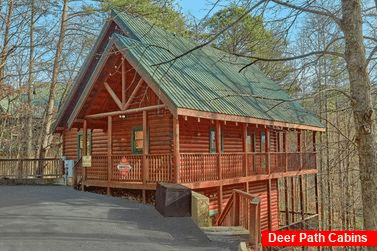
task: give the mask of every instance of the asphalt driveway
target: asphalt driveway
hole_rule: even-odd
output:
[[[68,187],[58,186],[0,186],[0,251],[33,250],[37,251],[72,250],[84,251],[153,250],[234,250],[234,246],[221,241],[210,241],[204,233],[188,218],[164,218],[152,206],[129,200],[86,192],[80,192]]]

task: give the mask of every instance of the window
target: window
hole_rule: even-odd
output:
[[[83,155],[84,147],[84,135],[82,131],[80,131],[77,136],[77,156],[79,160]],[[92,155],[92,130],[87,130],[87,155]]]
[[[248,135],[246,137],[246,152],[255,152],[255,134],[253,133],[248,133]]]
[[[221,153],[224,153],[224,128],[222,128],[221,131]]]
[[[216,132],[215,128],[210,128],[209,138],[210,142],[210,153],[215,153],[217,152],[216,139]],[[221,129],[221,152],[224,153],[224,129]]]
[[[210,153],[216,153],[216,135],[215,128],[210,128],[209,136],[210,146]]]
[[[79,132],[77,136],[77,159],[80,159],[82,157],[83,149],[83,142],[84,136],[83,138],[82,132]]]
[[[260,143],[261,148],[260,151],[263,152],[265,152],[266,148],[266,141],[265,132],[263,131],[260,132],[260,136],[261,144]]]
[[[144,150],[144,138],[145,140],[143,129],[142,127],[137,127],[132,130],[132,136],[131,140],[132,144],[132,152],[135,154],[143,154]]]
[[[87,135],[87,155],[92,155],[92,134],[93,136],[92,130],[88,130]]]

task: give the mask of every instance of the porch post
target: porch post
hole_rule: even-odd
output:
[[[243,175],[247,177],[249,175],[248,172],[248,168],[247,164],[248,164],[247,145],[247,129],[248,125],[249,124],[245,123],[243,129]]]
[[[301,138],[301,131],[299,130],[297,130],[297,150],[299,157],[299,170],[301,171],[303,168],[302,153]]]
[[[301,130],[297,130],[297,150],[299,157],[299,170],[302,171],[303,169],[303,158],[302,147],[302,143]],[[303,201],[304,197],[303,190],[303,176],[302,174],[298,176],[299,180],[299,182],[298,187],[299,185],[300,203],[300,207],[302,221],[304,218],[304,205]]]
[[[111,193],[111,185],[112,167],[112,117],[110,116],[108,116],[108,129],[107,133],[108,137],[108,181],[107,194],[110,195]]]
[[[221,158],[221,130],[220,121],[216,120],[216,125],[215,123],[216,129],[216,134],[215,132],[216,138],[216,152],[218,160],[217,162],[218,164],[218,179],[221,180],[222,180]],[[218,188],[218,214],[219,216],[222,212],[223,193],[223,187],[221,184]]]
[[[287,130],[284,130],[283,133],[283,150],[285,153],[285,172],[288,172],[288,161],[287,146]]]
[[[83,123],[83,151],[82,156],[86,156],[87,154],[87,120],[84,120]]]
[[[314,177],[315,179],[315,189],[316,207],[316,214],[319,214],[319,199],[318,182],[318,176],[316,173]],[[316,131],[313,131],[313,144],[314,162],[314,166],[317,170],[317,164],[316,160],[317,156],[316,151]]]
[[[272,205],[271,186],[272,188],[270,173],[271,175],[271,165],[270,146],[270,130],[269,128],[265,128],[265,141],[266,148],[265,150],[267,154],[267,167],[269,178],[268,176],[267,186],[268,206],[268,229],[271,230],[272,230]]]
[[[266,144],[265,142],[266,149],[265,147],[266,154],[267,170],[267,171],[270,176],[271,172],[271,164],[270,147],[270,132],[269,128],[265,128],[265,138]]]
[[[180,170],[180,159],[179,132],[179,119],[177,114],[176,118],[174,115],[173,118],[173,168],[172,172],[174,176],[174,182],[179,184],[180,180],[179,174]]]
[[[143,144],[144,148],[143,155],[143,163],[141,173],[142,171],[142,180],[143,184],[146,184],[147,182],[148,165],[147,154],[149,154],[149,150],[148,146],[149,146],[148,142],[147,129],[147,111],[143,111],[143,132],[144,140]],[[145,189],[142,189],[143,204],[144,203],[146,203],[146,196]]]
[[[221,160],[221,130],[220,121],[216,120],[216,151],[218,159],[218,179],[221,180],[222,178]]]
[[[87,154],[87,120],[84,120],[83,125],[83,151],[82,156],[86,156]],[[86,167],[82,167],[83,175],[83,179],[81,189],[83,191],[85,190],[85,186],[84,185],[86,178]]]

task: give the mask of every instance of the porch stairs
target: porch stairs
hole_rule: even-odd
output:
[[[209,239],[216,241],[227,239],[230,242],[234,241],[239,243],[242,242],[247,242],[248,246],[251,250],[261,250],[261,239],[260,216],[260,204],[261,200],[258,196],[244,192],[240,190],[234,189],[231,197],[217,219],[216,223],[217,227],[206,227],[201,229],[207,234]]]
[[[207,236],[210,241],[217,242],[221,242],[228,243],[234,247],[238,246],[242,242],[247,242],[249,238],[249,231],[246,229],[240,226],[215,226],[211,227],[201,227],[201,229]]]

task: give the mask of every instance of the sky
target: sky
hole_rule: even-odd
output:
[[[196,17],[196,18],[200,20],[201,19],[207,15],[208,11],[212,9],[214,5],[217,1],[213,0],[177,0],[178,4],[182,7],[182,13],[187,16],[191,15]],[[220,9],[221,5],[221,2],[223,3],[224,1],[219,1],[218,7],[216,7],[211,11],[211,15],[215,13],[216,10]]]

